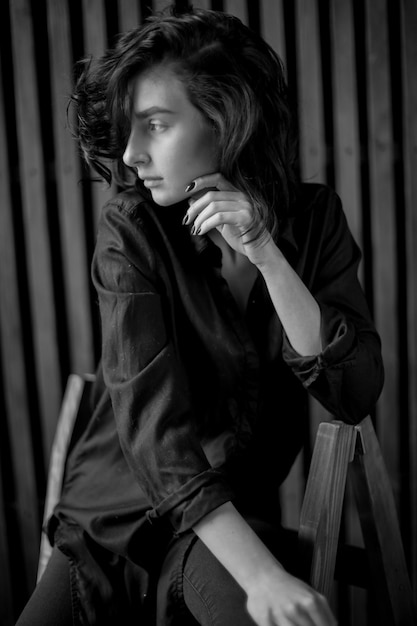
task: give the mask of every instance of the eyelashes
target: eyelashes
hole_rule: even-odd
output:
[[[157,132],[162,132],[167,128],[166,124],[162,123],[163,122],[153,120],[149,120],[148,125],[148,129],[149,131],[159,133]]]

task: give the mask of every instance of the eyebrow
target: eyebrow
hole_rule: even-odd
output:
[[[160,113],[169,114],[174,114],[175,112],[171,110],[161,107],[157,106],[153,106],[141,111],[134,112],[134,116],[139,119],[144,119],[152,115]]]

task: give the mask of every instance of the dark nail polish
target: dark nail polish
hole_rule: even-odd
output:
[[[185,192],[187,193],[193,190],[196,184],[194,181],[192,182],[186,187]]]
[[[199,235],[201,232],[201,227],[199,227],[195,233],[195,235]]]
[[[185,215],[182,221],[182,225],[184,225],[188,224],[189,218],[188,214],[185,214]]]

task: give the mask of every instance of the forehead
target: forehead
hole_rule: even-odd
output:
[[[172,68],[160,66],[156,66],[138,75],[133,81],[133,107],[135,112],[140,112],[155,107],[165,108],[176,112],[180,112],[185,109],[194,108],[189,100],[186,90],[182,82],[175,73]]]

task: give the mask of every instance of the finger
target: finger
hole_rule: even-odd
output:
[[[206,233],[215,228],[220,228],[227,225],[234,227],[239,231],[245,231],[245,222],[248,221],[239,211],[229,211],[227,208],[227,203],[222,207],[220,206],[214,211],[209,210],[204,212],[194,223],[191,233],[201,235]]]
[[[192,223],[200,213],[201,214],[208,206],[217,204],[220,202],[230,202],[230,209],[233,210],[233,205],[235,205],[236,209],[240,210],[242,205],[246,203],[248,209],[251,207],[245,196],[239,192],[229,191],[209,191],[201,197],[196,200],[190,199],[190,206],[186,213],[187,220],[186,223]]]
[[[227,224],[239,227],[244,232],[252,223],[252,215],[249,206],[224,200],[220,201],[210,202],[195,218],[193,223],[194,231],[201,229],[205,232],[214,227]]]
[[[209,187],[213,187],[221,191],[238,191],[236,187],[235,187],[228,181],[224,177],[221,173],[217,172],[199,177],[190,182],[190,184],[186,187],[185,192],[190,195],[190,196],[203,189]]]

